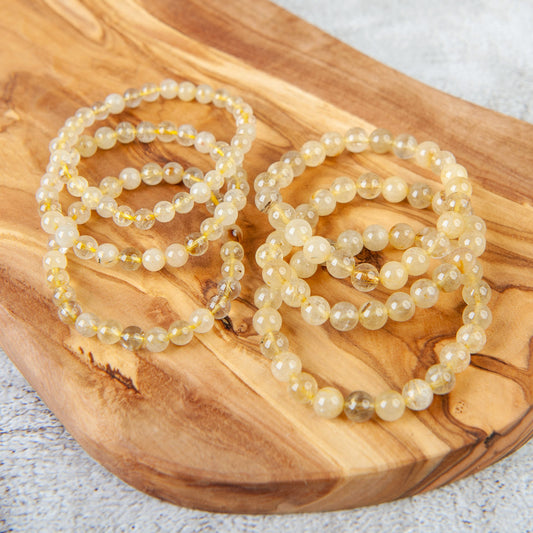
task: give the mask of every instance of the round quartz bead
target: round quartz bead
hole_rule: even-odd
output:
[[[160,84],[160,90],[161,96],[165,99],[172,99],[177,97],[179,85],[175,80],[171,79],[164,79]]]
[[[347,150],[353,153],[358,153],[362,152],[368,148],[369,144],[369,139],[367,133],[363,129],[358,127],[350,128],[344,135],[345,145]]]
[[[403,178],[397,176],[393,176],[388,178],[383,182],[382,189],[382,194],[386,201],[393,203],[397,203],[403,201],[406,197],[409,189],[407,184]]]
[[[159,201],[154,207],[153,213],[156,219],[160,222],[169,222],[173,219],[175,215],[175,211],[174,207],[172,203],[167,201]]]
[[[120,143],[125,144],[130,143],[135,140],[136,136],[136,128],[130,123],[125,121],[120,123],[115,127],[115,131],[117,139]]]
[[[123,268],[128,271],[136,271],[141,266],[142,262],[142,253],[137,249],[133,247],[128,247],[119,252],[118,260]]]
[[[409,409],[417,411],[423,410],[429,407],[433,399],[433,391],[429,384],[425,381],[420,379],[412,379],[406,383],[402,390],[402,395],[406,405]]]
[[[41,218],[41,226],[44,231],[49,234],[54,234],[61,223],[63,219],[63,215],[57,211],[50,211],[45,213]],[[80,224],[85,222],[79,222],[79,217],[74,210],[70,210],[74,204],[72,204],[69,208],[68,216]],[[90,211],[84,206],[80,203],[79,209],[85,216],[88,214],[90,218]]]
[[[412,136],[408,134],[400,134],[394,138],[392,149],[394,154],[398,157],[402,159],[408,159],[413,157],[415,153],[417,145],[416,139]]]
[[[165,164],[162,170],[162,175],[165,182],[173,185],[178,184],[182,181],[184,172],[182,165],[178,163],[172,162],[168,162],[170,163]]]
[[[431,164],[431,168],[432,172],[440,176],[442,169],[446,166],[450,164],[454,164],[456,161],[455,156],[451,152],[447,151],[440,151],[434,157]]]
[[[485,250],[486,246],[486,240],[485,236],[481,232],[473,230],[469,230],[461,234],[458,240],[458,245],[461,247],[465,247],[471,250],[473,254],[477,257],[483,254]]]
[[[186,263],[188,259],[188,255],[187,250],[184,246],[178,243],[175,243],[168,246],[165,251],[164,258],[167,265],[173,267],[177,268],[182,266]]]
[[[139,229],[144,230],[148,230],[152,228],[155,223],[155,218],[153,212],[149,209],[145,208],[141,208],[135,212],[134,217],[134,225]]]
[[[79,238],[73,247],[74,254],[78,257],[82,259],[91,259],[95,256],[97,249],[98,245],[96,240],[92,236],[84,235],[79,237]]]
[[[317,415],[323,418],[331,419],[337,417],[342,413],[344,406],[344,399],[340,391],[332,387],[325,387],[318,390],[313,400],[313,409]]]
[[[317,268],[317,264],[313,263],[306,259],[302,251],[298,251],[291,257],[290,261],[290,265],[294,270],[298,277],[306,279],[313,276],[316,272]]]
[[[304,243],[303,250],[302,249],[305,259],[314,264],[320,264],[326,262],[331,254],[331,245],[329,241],[323,237],[319,236],[313,236]]]
[[[383,285],[387,288],[393,290],[399,289],[404,286],[408,278],[408,274],[406,268],[401,262],[395,261],[391,261],[384,264],[380,271],[380,279]]]
[[[282,352],[274,356],[271,365],[271,371],[275,379],[284,382],[289,382],[291,376],[301,373],[302,365],[301,361],[297,355],[291,352],[287,352]]]
[[[351,274],[351,282],[354,288],[362,292],[368,292],[376,288],[379,283],[379,273],[376,267],[369,263],[358,263],[354,268]]]
[[[91,214],[91,210],[88,206],[81,202],[74,202],[69,206],[68,211],[68,216],[73,219],[76,223],[78,225],[86,223],[90,218]],[[61,218],[56,218],[58,226],[63,215],[57,212],[53,211],[46,214],[58,216]]]
[[[49,270],[54,268],[65,269],[67,266],[67,261],[66,256],[62,253],[56,250],[53,250],[48,252],[44,255],[42,263],[45,270]]]
[[[414,301],[417,307],[424,308],[430,308],[437,303],[439,296],[439,290],[436,284],[431,280],[423,278],[416,281],[411,285],[410,294]]]
[[[273,204],[268,211],[268,219],[273,228],[281,230],[284,230],[287,223],[291,221],[294,217],[295,211],[293,207],[286,203],[281,202]]]
[[[360,196],[365,199],[375,199],[381,194],[382,190],[383,182],[382,178],[378,175],[372,172],[368,172],[359,176],[356,182],[357,191]]]
[[[312,296],[302,303],[301,312],[303,318],[309,325],[320,325],[327,321],[330,315],[330,305],[322,296]]]
[[[231,309],[231,303],[229,299],[220,294],[216,294],[210,299],[208,303],[207,308],[214,318],[218,320],[222,319],[228,316]]]
[[[275,178],[277,188],[283,188],[287,187],[293,182],[294,174],[291,166],[279,161],[270,165],[267,170],[267,174],[271,177]]]
[[[313,231],[309,223],[304,220],[298,219],[291,220],[286,226],[284,234],[286,241],[290,244],[294,246],[302,246],[308,239],[312,237]]]
[[[373,131],[369,136],[369,146],[375,153],[382,154],[386,153],[390,151],[393,145],[393,139],[392,135],[387,129],[380,128]]]
[[[300,176],[304,171],[306,167],[305,161],[299,152],[294,150],[286,153],[280,158],[280,162],[287,164],[292,168],[294,177]]]
[[[395,248],[400,250],[404,250],[412,246],[414,242],[415,237],[415,233],[412,227],[405,223],[399,223],[394,225],[389,232],[389,241],[391,245]]]
[[[152,123],[147,121],[143,121],[138,124],[137,129],[137,138],[140,142],[145,143],[149,143],[155,140],[156,136],[156,126]]]
[[[61,247],[69,247],[73,246],[79,237],[79,232],[74,224],[63,224],[58,227],[55,233],[55,240],[57,244]]]
[[[212,87],[206,84],[201,84],[197,86],[196,93],[196,99],[199,103],[206,104],[210,103],[213,99],[215,91]]]
[[[86,337],[92,337],[96,335],[98,329],[99,321],[98,317],[94,314],[85,312],[80,314],[76,319],[75,326],[76,330],[82,335]]]
[[[347,418],[356,422],[363,422],[369,420],[374,415],[374,400],[371,395],[364,391],[354,391],[347,396],[344,405],[344,412]]]
[[[275,230],[267,236],[266,243],[269,244],[274,245],[282,251],[283,257],[291,252],[293,247],[287,242],[285,238],[285,234],[283,230]]]
[[[440,151],[439,146],[435,143],[430,141],[426,141],[419,144],[416,148],[414,156],[416,163],[420,166],[424,168],[430,168],[435,157]]]
[[[179,83],[178,96],[180,100],[187,102],[192,101],[195,97],[196,91],[196,87],[193,83],[186,81]]]
[[[463,321],[465,325],[470,324],[474,324],[479,326],[485,329],[489,327],[492,321],[492,314],[490,310],[486,305],[480,304],[475,304],[466,306],[463,312]]]
[[[244,276],[245,270],[244,266],[242,262],[237,260],[231,259],[223,263],[221,267],[221,273],[224,280],[230,278],[236,280],[240,280]]]
[[[263,335],[270,331],[278,331],[281,327],[282,321],[281,316],[277,310],[270,307],[263,307],[254,314],[253,321],[254,328],[258,334]]]
[[[492,292],[490,287],[486,281],[482,280],[481,282],[469,284],[464,286],[462,290],[462,297],[466,304],[482,304],[487,305],[490,301]]]
[[[386,306],[382,302],[375,300],[366,301],[360,308],[359,313],[359,321],[362,326],[370,330],[377,330],[384,326],[388,317]]]
[[[449,393],[455,385],[456,380],[454,374],[448,366],[441,364],[435,364],[428,369],[426,373],[425,380],[430,386],[434,394],[441,395]]]
[[[432,201],[433,192],[430,186],[424,183],[413,183],[409,188],[407,196],[408,201],[411,206],[417,209],[424,209],[430,206]]]
[[[217,289],[220,295],[231,300],[238,298],[241,292],[241,285],[239,281],[234,279],[222,279],[217,285]]]
[[[167,334],[169,339],[174,345],[181,346],[188,344],[192,339],[193,335],[193,331],[189,323],[183,320],[177,320],[171,324],[168,330]]]
[[[423,250],[417,247],[413,247],[408,249],[403,253],[401,261],[406,268],[409,275],[417,276],[423,274],[428,271],[430,260],[429,255]]]
[[[138,89],[134,88],[129,88],[124,93],[124,98],[126,106],[130,108],[135,108],[139,106],[142,101],[142,98]]]
[[[137,326],[129,326],[123,330],[120,340],[122,347],[130,351],[135,351],[140,349],[143,347],[145,340],[145,336],[143,330]]]
[[[463,215],[452,211],[450,212],[445,212],[440,215],[436,226],[437,230],[445,234],[448,238],[452,239],[456,239],[464,232],[465,228],[465,221]]]
[[[357,186],[351,178],[342,176],[335,179],[331,185],[329,189],[335,200],[340,203],[346,203],[350,202],[354,199],[357,192]]]
[[[209,186],[204,182],[197,182],[192,185],[190,189],[191,196],[196,203],[205,203],[210,199],[211,195],[211,190]],[[216,208],[215,211],[216,214]]]
[[[150,248],[145,251],[142,256],[142,263],[145,268],[150,271],[155,272],[160,270],[164,267],[165,263],[165,255],[160,249],[156,248]]]
[[[225,193],[224,197],[224,201],[233,204],[238,210],[242,210],[245,206],[247,202],[246,196],[241,190],[237,189],[230,189]]]
[[[144,101],[148,102],[152,102],[156,101],[159,97],[159,87],[154,83],[146,83],[141,86],[140,94]]]
[[[58,310],[58,315],[60,320],[65,324],[70,325],[74,325],[77,319],[83,311],[77,302],[70,300],[72,301],[64,301],[59,305]]]
[[[446,212],[446,199],[444,195],[443,191],[438,191],[433,195],[432,202],[432,208],[435,214],[440,215]]]
[[[484,329],[480,326],[471,323],[463,326],[459,329],[456,335],[456,341],[466,346],[471,353],[477,353],[486,345],[486,335]]]
[[[311,204],[304,203],[299,205],[295,210],[295,218],[305,220],[310,224],[312,228],[315,228],[319,220],[319,216],[317,212]]]
[[[309,298],[311,292],[308,283],[301,279],[295,279],[285,283],[281,289],[281,295],[284,302],[291,307],[300,307],[303,300]]]
[[[282,333],[278,331],[276,332],[270,331],[265,334],[262,339],[260,345],[260,349],[263,356],[269,359],[273,359],[277,355],[284,352],[288,352],[289,344],[287,337]]]
[[[334,250],[331,254],[326,263],[327,270],[332,277],[339,279],[344,279],[350,277],[352,273],[354,266],[354,260],[352,256],[347,256],[340,250]]]
[[[315,167],[321,165],[324,161],[326,156],[326,152],[324,146],[320,142],[316,141],[309,141],[304,144],[300,150],[300,153],[307,167]]]
[[[197,130],[193,126],[186,124],[179,126],[177,133],[177,139],[178,143],[182,146],[193,146],[197,134]]]
[[[459,373],[467,369],[470,363],[470,352],[465,345],[457,342],[452,342],[443,346],[439,354],[439,362],[449,367],[455,373]]]
[[[281,202],[282,197],[278,189],[274,187],[265,187],[258,192],[255,197],[255,204],[258,210],[262,212],[265,212],[269,210],[271,206],[280,202]]]
[[[108,176],[103,178],[100,182],[99,187],[102,192],[105,196],[109,196],[115,198],[119,196],[122,192],[122,185],[119,179],[111,176]]]
[[[216,142],[215,136],[211,133],[206,131],[202,131],[197,134],[194,143],[195,149],[201,153],[209,153],[212,147]]]
[[[275,289],[280,289],[285,282],[296,278],[296,274],[290,265],[284,261],[273,261],[275,262],[268,263],[263,270],[262,275],[264,282],[269,286]]]
[[[384,421],[394,421],[399,419],[403,414],[405,410],[405,402],[401,394],[395,391],[387,391],[376,396],[374,404],[376,415]]]
[[[57,287],[67,285],[70,280],[70,276],[66,270],[57,268],[53,268],[47,272],[46,277],[46,281],[48,286],[53,289]]]
[[[192,312],[189,318],[189,322],[192,328],[198,333],[204,333],[209,332],[212,328],[214,324],[214,317],[208,310],[203,308],[199,308]]]
[[[448,211],[453,211],[469,217],[472,213],[472,208],[471,203],[469,197],[461,193],[454,193],[446,196],[445,205],[445,209]]]
[[[312,402],[318,390],[318,386],[314,377],[307,373],[303,372],[292,376],[289,379],[289,390],[292,397],[302,404],[308,404]]]
[[[330,313],[330,323],[332,327],[339,331],[349,331],[355,328],[359,320],[359,312],[355,305],[348,302],[339,302],[333,306]]]
[[[415,303],[412,297],[408,294],[401,292],[397,292],[388,297],[385,305],[390,319],[397,322],[403,322],[408,320],[414,316],[415,310]]]
[[[203,255],[207,251],[208,247],[208,240],[200,232],[194,232],[185,237],[185,246],[188,253],[193,256],[198,256]]]
[[[110,267],[116,265],[118,261],[119,252],[116,246],[110,243],[104,243],[99,245],[95,255],[97,263],[98,263],[106,267]]]
[[[58,306],[63,303],[69,301],[75,301],[76,295],[74,290],[68,285],[63,285],[54,288],[52,297],[55,305]]]
[[[132,190],[138,187],[141,182],[141,178],[140,174],[137,169],[128,167],[122,170],[119,175],[119,179],[122,183],[123,188],[127,190]]]
[[[97,152],[98,146],[96,142],[92,136],[82,135],[80,138],[76,147],[81,156],[85,158],[91,157]]]
[[[342,251],[345,255],[350,256],[354,256],[360,253],[363,247],[363,239],[362,235],[358,232],[354,230],[344,230],[338,237],[336,243],[336,249]]]
[[[130,207],[126,206],[119,206],[116,211],[113,215],[113,220],[117,226],[122,227],[126,227],[132,224],[135,218],[133,211]]]
[[[94,135],[95,142],[100,149],[106,150],[111,149],[115,145],[117,140],[117,136],[115,130],[109,127],[102,127],[97,129]]]
[[[450,180],[445,184],[444,189],[445,195],[448,197],[454,194],[459,193],[471,198],[472,192],[472,184],[470,180],[466,178],[455,178]]]
[[[319,216],[326,216],[332,213],[336,206],[336,201],[334,196],[329,190],[325,189],[318,189],[312,196],[310,200],[311,206],[315,209]]]
[[[162,182],[163,178],[162,168],[156,163],[149,163],[145,164],[141,170],[140,175],[143,183],[150,186],[158,185]]]
[[[277,309],[281,306],[282,301],[282,297],[280,291],[271,288],[267,286],[261,286],[255,291],[254,296],[254,305],[259,309],[266,307]]]
[[[224,233],[224,229],[222,225],[214,218],[209,217],[202,221],[200,228],[201,233],[210,241],[214,241],[220,239]]]
[[[117,210],[117,203],[115,199],[109,196],[103,196],[98,204],[96,208],[97,213],[103,218],[111,218]]]
[[[345,143],[344,138],[340,133],[336,132],[328,132],[323,134],[320,141],[324,147],[327,156],[331,157],[339,155],[343,151],[345,147]]]
[[[437,287],[444,292],[453,292],[459,288],[463,280],[463,276],[460,272],[457,267],[448,263],[442,263],[433,270],[432,274],[432,278]]]
[[[101,321],[98,327],[97,336],[100,341],[105,344],[114,344],[120,341],[122,330],[121,324],[114,320],[108,320],[106,321]]]
[[[474,230],[485,234],[487,230],[486,225],[483,219],[478,216],[474,215],[467,215],[465,218],[465,230]]]
[[[465,168],[461,165],[460,166],[458,163],[445,165],[442,169],[440,174],[442,183],[445,184],[452,179],[457,178],[468,178],[468,174]]]
[[[380,251],[384,249],[387,245],[389,241],[388,233],[385,228],[380,225],[376,224],[371,224],[364,229],[363,235],[363,239],[364,245],[368,250],[373,251]]]
[[[169,341],[166,329],[159,327],[154,327],[146,332],[144,339],[145,343],[145,348],[152,352],[159,352],[163,351],[168,347]]]
[[[244,257],[244,250],[241,243],[231,240],[222,245],[220,251],[220,256],[223,261],[225,261],[231,258],[234,258],[241,261]]]
[[[257,193],[265,189],[273,189],[277,191],[279,189],[276,182],[276,179],[268,174],[267,172],[262,172],[255,178],[254,183],[254,189]]]
[[[257,264],[262,268],[264,268],[266,264],[270,262],[279,260],[283,260],[283,253],[281,249],[277,246],[273,245],[269,243],[266,243],[258,247],[256,251],[255,258]]]
[[[470,272],[473,268],[476,262],[476,258],[472,251],[466,248],[457,248],[450,253],[446,259],[448,262],[454,265],[459,269],[461,273],[465,274]]]
[[[87,187],[81,196],[81,200],[84,205],[90,209],[96,209],[99,203],[102,198],[102,193],[98,187]]]
[[[75,197],[81,197],[84,191],[87,189],[88,185],[87,179],[81,176],[76,176],[69,179],[67,183],[67,189],[69,194]]]

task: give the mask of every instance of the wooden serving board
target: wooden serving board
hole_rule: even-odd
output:
[[[533,212],[532,207],[533,127],[435,91],[373,61],[268,2],[151,0],[115,2],[41,1],[7,2],[2,9],[0,149],[0,341],[9,356],[77,441],[109,470],[142,491],[182,505],[216,511],[258,513],[331,510],[382,502],[434,488],[483,468],[523,445],[533,432],[533,365],[531,343],[533,332]],[[253,294],[261,279],[253,254],[270,229],[264,216],[255,211],[252,194],[240,221],[245,233],[247,275],[226,327],[218,322],[212,333],[160,354],[132,353],[83,338],[59,322],[40,268],[46,238],[39,225],[33,196],[48,159],[48,142],[73,110],[118,91],[168,77],[227,87],[253,104],[258,120],[258,138],[245,164],[251,180],[284,152],[326,131],[379,126],[438,142],[468,168],[474,183],[474,207],[488,224],[488,247],[483,259],[486,277],[495,292],[491,305],[494,318],[483,353],[476,355],[450,395],[436,399],[429,410],[418,414],[409,412],[397,423],[370,422],[358,425],[343,419],[323,420],[289,398],[284,386],[273,379],[252,328]],[[397,389],[435,362],[435,350],[457,331],[463,307],[457,295],[445,295],[434,309],[419,311],[408,324],[388,324],[378,333],[357,329],[341,336],[329,327],[307,328],[295,310],[284,308],[284,328],[308,371],[318,376],[319,385],[332,384],[347,392],[360,388],[375,393],[390,387]],[[70,260],[73,283],[84,308],[127,325],[164,326],[208,301],[219,275],[218,247],[177,272],[131,273]],[[120,147],[81,164],[91,184],[123,167],[170,159],[208,169],[207,161],[191,149],[155,143],[149,146]],[[364,154],[358,157],[344,156],[302,176],[287,196],[291,202],[306,200],[311,191],[340,173],[355,176],[365,167],[384,176],[398,173],[412,181],[414,168],[391,157]],[[411,210],[408,206],[359,201],[337,210],[319,230],[333,237],[344,227],[363,229],[363,223],[409,221],[416,227],[435,222],[431,213]],[[171,119],[214,131],[218,139],[229,140],[233,130],[232,120],[220,110],[176,102],[144,105],[129,115],[134,121]],[[203,215],[199,210],[179,221],[159,226],[144,234],[100,220],[90,221],[88,231],[102,241],[163,246],[197,227]],[[348,284],[319,273],[311,282],[313,291],[335,301],[354,295]],[[149,206],[174,194],[170,187],[153,187],[124,197],[134,207]],[[381,253],[369,258],[381,265]],[[417,179],[436,180],[424,173]]]

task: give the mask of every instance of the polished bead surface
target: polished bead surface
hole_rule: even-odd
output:
[[[430,386],[434,394],[441,395],[449,393],[455,385],[455,376],[452,370],[448,366],[441,364],[437,364],[431,366],[426,373],[425,380]]]
[[[394,421],[400,419],[405,410],[405,402],[401,394],[395,391],[386,391],[376,396],[374,404],[376,415],[381,419],[385,421]]]
[[[351,282],[354,288],[362,292],[368,292],[374,290],[380,282],[379,273],[376,267],[369,263],[360,263],[355,265],[351,275]]]
[[[331,308],[330,317],[330,323],[332,327],[339,331],[350,331],[356,326],[359,320],[359,313],[357,307],[351,303],[342,301],[337,303]]]
[[[344,403],[344,412],[348,419],[357,422],[363,422],[369,420],[374,415],[374,400],[371,395],[364,391],[354,391],[347,396]]]
[[[292,397],[301,404],[308,404],[312,403],[318,390],[317,382],[313,376],[302,371],[301,373],[290,376],[289,381],[289,391]]]
[[[146,331],[144,338],[145,342],[145,348],[151,352],[162,352],[168,347],[169,341],[168,337],[167,330],[161,327],[155,327]]]
[[[359,314],[359,323],[365,328],[371,330],[377,330],[384,326],[388,317],[387,308],[382,302],[375,300],[369,300],[360,307]]]
[[[433,390],[427,382],[421,379],[416,378],[407,382],[402,389],[402,395],[406,405],[409,409],[418,411],[428,408],[433,399]]]
[[[275,355],[271,364],[271,371],[275,379],[284,382],[289,382],[291,376],[301,373],[302,365],[301,361],[297,355],[291,352],[286,351]]]
[[[287,337],[282,333],[278,331],[269,331],[263,336],[260,344],[260,348],[262,355],[269,359],[273,359],[275,355],[288,351],[289,345]]]
[[[330,315],[330,305],[325,298],[318,296],[311,296],[302,303],[301,308],[301,313],[304,320],[311,325],[320,325],[327,321]]]
[[[439,359],[440,363],[449,366],[454,373],[459,373],[465,370],[469,366],[471,357],[469,349],[464,344],[456,342],[450,342],[443,346],[439,353]]]
[[[120,341],[121,345],[126,349],[131,351],[135,351],[141,349],[144,344],[145,338],[143,330],[137,326],[129,326],[124,329],[121,336]]]
[[[391,320],[399,322],[403,322],[408,320],[414,316],[416,307],[414,300],[410,295],[403,292],[395,292],[387,298],[386,305],[388,315]]]
[[[332,387],[325,387],[318,390],[313,401],[313,408],[316,414],[322,418],[331,419],[337,417],[342,413],[344,406],[344,399],[340,391]]]

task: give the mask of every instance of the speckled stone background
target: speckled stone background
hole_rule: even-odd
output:
[[[508,458],[473,476],[429,493],[383,505],[343,512],[280,516],[250,516],[213,514],[180,508],[149,497],[124,484],[89,457],[66,432],[0,349],[0,531],[125,531],[236,532],[240,531],[343,532],[434,532],[447,531],[520,532],[533,531],[533,440]],[[277,0],[279,4],[377,60],[443,91],[520,119],[533,122],[533,2],[529,0],[442,0],[438,2],[382,0],[375,2],[352,0]],[[251,0],[245,9],[254,9]]]

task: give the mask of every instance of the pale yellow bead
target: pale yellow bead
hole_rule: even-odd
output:
[[[323,418],[331,419],[337,417],[342,413],[344,406],[344,398],[340,391],[332,387],[325,387],[318,390],[313,401],[313,409],[317,415]]]
[[[275,230],[267,236],[266,243],[268,244],[272,244],[279,248],[282,252],[283,256],[289,254],[292,250],[292,245],[288,243],[285,237],[284,230]]]
[[[402,159],[408,159],[413,157],[417,146],[417,142],[415,138],[408,134],[400,134],[394,138],[392,150],[396,156]]]
[[[396,290],[404,286],[408,278],[408,273],[405,267],[401,262],[395,261],[391,261],[384,264],[380,271],[380,279],[382,283],[387,289]]]
[[[117,135],[114,129],[107,127],[102,127],[97,129],[94,135],[95,141],[99,148],[107,150],[112,148],[116,143],[117,139]]]
[[[492,291],[490,287],[486,281],[482,280],[477,282],[476,282],[465,285],[462,290],[462,296],[465,303],[470,304],[482,304],[486,305],[490,302]]]
[[[324,146],[320,142],[316,141],[309,141],[304,144],[300,150],[300,154],[308,167],[315,167],[321,165],[324,161],[326,156],[326,152]]]
[[[351,274],[351,281],[354,288],[361,292],[369,292],[375,289],[379,283],[379,273],[376,267],[369,263],[360,263],[355,265]]]
[[[412,246],[416,235],[414,230],[409,224],[403,223],[398,223],[391,228],[389,232],[389,241],[391,245],[395,248],[400,250],[404,250]]]
[[[452,212],[445,212],[440,215],[437,224],[437,230],[443,232],[448,238],[452,239],[456,239],[464,232],[465,226],[465,221],[464,217],[460,213]]]
[[[431,366],[426,373],[425,380],[430,386],[434,394],[442,395],[450,392],[455,385],[456,380],[453,371],[445,365],[441,364],[437,364]]]
[[[393,203],[397,203],[402,201],[406,198],[408,191],[408,186],[404,179],[397,176],[393,176],[388,178],[383,182],[382,189],[382,194],[385,199],[389,202]]]
[[[114,245],[110,243],[104,243],[99,245],[95,255],[97,262],[102,265],[106,267],[110,267],[115,265],[118,261],[118,257],[119,253],[118,248]]]
[[[67,260],[66,255],[56,250],[51,250],[44,255],[42,263],[45,271],[50,270],[54,268],[65,269],[67,266]]]
[[[358,153],[362,152],[368,148],[368,135],[363,129],[358,127],[350,128],[344,135],[345,145],[347,150],[354,153]]]
[[[412,379],[406,383],[402,390],[402,395],[406,405],[409,409],[418,411],[423,410],[429,407],[433,399],[433,390],[427,382],[421,379]]]
[[[384,249],[387,245],[389,241],[388,233],[384,227],[380,225],[376,224],[370,224],[363,232],[363,239],[364,245],[368,250],[375,251],[379,251]]]
[[[289,344],[287,337],[283,333],[279,332],[268,332],[262,339],[260,345],[260,350],[263,356],[269,359],[273,359],[277,355],[284,352],[288,352]]]
[[[463,316],[462,314],[464,325],[472,323],[481,327],[485,329],[489,327],[492,321],[492,314],[490,310],[486,305],[482,304],[467,305],[463,311]]]
[[[172,267],[178,268],[184,265],[188,260],[189,255],[185,247],[179,243],[175,243],[168,246],[165,251],[165,256],[166,264]]]
[[[424,308],[429,308],[436,304],[439,297],[439,290],[437,286],[433,281],[426,278],[423,278],[416,281],[411,285],[410,294],[414,301],[417,307]]]
[[[290,262],[290,265],[295,271],[299,278],[307,278],[312,277],[315,273],[317,269],[317,264],[311,262],[307,259],[302,251],[299,251],[292,255]]]
[[[403,322],[408,320],[414,316],[416,306],[414,301],[410,295],[402,292],[394,292],[387,300],[385,305],[386,305],[388,315],[391,320],[399,322]]]
[[[320,264],[325,262],[331,254],[331,245],[328,240],[320,236],[314,236],[305,242],[302,250],[305,258],[310,262],[314,264]]]
[[[382,302],[375,300],[369,300],[360,307],[359,316],[359,321],[362,326],[370,330],[377,330],[384,326],[388,317],[387,308]]]
[[[150,271],[155,272],[160,270],[164,267],[165,263],[165,255],[161,249],[155,248],[150,248],[145,251],[142,256],[142,263],[145,268]]]
[[[295,217],[295,212],[294,208],[290,205],[284,202],[280,202],[272,205],[268,210],[268,218],[269,222],[274,229],[284,230],[287,223]]]
[[[368,172],[359,176],[356,182],[357,191],[361,198],[368,199],[375,199],[381,194],[382,190],[383,182],[382,178],[378,175],[372,172]]]
[[[271,243],[265,243],[258,247],[256,251],[255,258],[257,264],[263,269],[267,263],[280,260],[283,260],[283,253],[281,248]]]
[[[311,325],[321,325],[329,319],[330,313],[330,305],[322,296],[310,296],[301,304],[301,313],[304,320]]]
[[[302,279],[296,279],[286,282],[281,289],[281,297],[284,303],[291,307],[300,307],[303,300],[309,298],[311,293],[311,290],[307,282]]]
[[[473,254],[477,257],[483,254],[485,250],[486,246],[486,239],[483,233],[479,231],[473,230],[469,230],[462,233],[459,238],[458,241],[459,246],[467,248],[471,250]]]
[[[452,342],[443,346],[439,354],[439,359],[440,363],[449,366],[454,373],[459,373],[465,370],[469,366],[471,357],[470,356],[470,352],[465,345],[457,342]]]
[[[331,193],[335,198],[336,202],[343,203],[347,203],[352,201],[355,197],[357,190],[356,185],[352,179],[348,177],[338,177],[333,182],[329,189]]]
[[[378,417],[385,421],[394,421],[400,419],[405,410],[405,402],[401,394],[395,391],[387,391],[376,396],[374,405],[376,414]]]
[[[391,133],[387,130],[382,128],[378,128],[372,132],[369,136],[369,146],[375,153],[382,154],[389,152],[392,148],[393,142],[393,138]]]
[[[486,225],[484,221],[481,217],[474,215],[466,215],[465,218],[465,230],[473,230],[481,232],[483,234],[485,234],[487,230]]]
[[[304,220],[298,219],[292,220],[286,225],[284,235],[287,242],[293,246],[301,246],[308,240],[312,237],[313,233],[312,228],[309,223]]]
[[[214,318],[212,314],[207,309],[203,308],[198,308],[192,312],[189,318],[189,322],[194,331],[198,333],[205,333],[209,332],[212,328],[214,324]],[[281,317],[280,320],[281,323]]]
[[[448,181],[457,178],[468,178],[468,174],[466,170],[462,165],[455,163],[451,164],[445,165],[442,169],[440,174],[443,185],[446,185]]]
[[[310,224],[312,228],[315,228],[319,220],[319,216],[317,212],[311,204],[305,203],[299,205],[295,210],[295,217],[306,221]]]
[[[430,141],[426,141],[419,144],[415,151],[415,160],[418,165],[424,168],[430,168],[433,160],[440,151],[439,146],[435,143]]]
[[[448,263],[442,263],[433,270],[432,275],[432,279],[440,290],[447,292],[453,292],[459,288],[463,280],[463,276],[460,272],[457,267]]]
[[[262,272],[263,279],[266,284],[274,289],[280,289],[285,282],[296,278],[296,273],[290,265],[284,261],[277,260],[279,261],[272,261],[266,265]]]
[[[277,331],[281,328],[282,322],[281,316],[277,310],[270,307],[263,307],[257,311],[254,315],[253,320],[253,324],[254,328],[258,334],[263,335],[270,331]]]
[[[261,286],[255,291],[254,296],[254,305],[259,309],[266,307],[270,307],[274,309],[278,309],[281,306],[282,300],[281,294],[279,290],[275,290],[267,286]]]
[[[458,193],[463,194],[469,198],[472,194],[472,185],[471,181],[467,178],[453,178],[447,182],[444,189],[446,196],[449,196]]]
[[[121,337],[122,329],[121,324],[114,320],[108,320],[100,322],[97,332],[98,339],[105,344],[114,344],[118,342]]]
[[[360,253],[364,245],[362,235],[358,232],[354,230],[344,230],[338,237],[335,245],[336,249],[340,250],[346,255],[350,256],[354,256]]]
[[[295,354],[291,352],[281,352],[272,358],[271,371],[275,379],[284,382],[288,382],[292,376],[301,373],[302,365],[300,358]]]
[[[444,191],[438,191],[433,195],[432,204],[432,208],[435,214],[440,215],[446,212],[446,199]]]
[[[292,376],[289,378],[289,391],[292,397],[301,404],[308,404],[312,402],[318,390],[318,386],[314,377],[307,373],[303,372]]]
[[[481,326],[471,323],[461,327],[456,334],[456,338],[457,342],[465,345],[471,353],[477,353],[486,345],[486,335],[484,330]]]
[[[76,319],[75,326],[76,330],[82,335],[86,337],[94,337],[97,333],[99,322],[100,322],[97,316],[91,313],[81,313]]]
[[[407,196],[408,201],[411,206],[417,209],[425,209],[431,205],[433,193],[431,187],[424,183],[418,182],[409,186],[409,190]]]
[[[165,201],[159,201],[154,207],[153,213],[156,219],[160,222],[168,222],[172,220],[175,215],[175,211],[174,206],[171,202]]]
[[[299,176],[305,171],[306,165],[301,155],[298,151],[293,150],[284,154],[280,159],[281,162],[290,165],[293,171],[294,178],[295,177]]]
[[[328,132],[323,134],[320,141],[324,147],[327,156],[331,157],[339,155],[343,151],[345,147],[345,143],[344,138],[340,133],[336,132]]]
[[[353,329],[357,324],[359,320],[359,312],[355,305],[348,302],[339,302],[332,307],[330,315],[330,323],[332,327],[339,331],[348,331]]]
[[[312,195],[309,202],[314,209],[315,209],[319,216],[326,216],[330,214],[335,210],[336,204],[336,200],[333,194],[329,190],[325,189],[319,189]]]
[[[455,156],[451,152],[447,151],[440,151],[435,155],[433,159],[430,167],[432,172],[440,176],[442,169],[446,166],[450,164],[454,164],[456,161]]]
[[[161,327],[155,327],[146,331],[144,338],[144,345],[146,349],[150,351],[155,353],[164,351],[168,347],[169,341],[167,330]]]
[[[326,263],[326,267],[330,275],[335,278],[340,279],[344,279],[351,276],[354,266],[354,260],[352,256],[347,256],[340,250],[334,250],[331,254]]]

